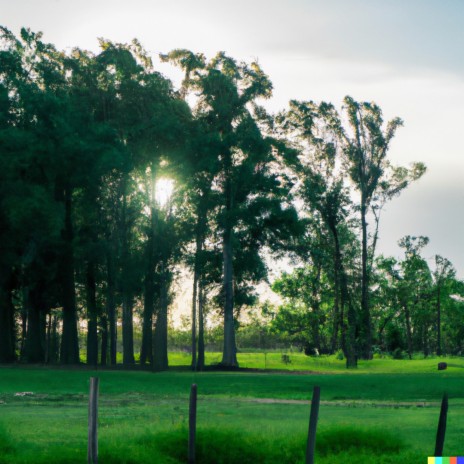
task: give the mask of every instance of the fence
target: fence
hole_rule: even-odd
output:
[[[99,379],[96,377],[90,377],[88,431],[88,464],[98,464],[98,409]],[[311,404],[308,433],[306,451],[306,464],[315,464],[316,435],[320,401],[320,387],[316,385],[313,389]],[[195,464],[195,448],[196,434],[197,412],[197,384],[192,384],[190,389],[189,410],[189,424],[188,439],[187,460],[188,464]],[[442,400],[438,426],[437,431],[435,449],[435,456],[442,456],[445,437],[448,407],[448,398],[447,393],[444,393]]]

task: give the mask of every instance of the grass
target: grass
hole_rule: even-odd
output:
[[[334,356],[307,356],[303,353],[287,351],[275,352],[238,353],[237,356],[240,367],[252,369],[280,370],[297,371],[314,371],[346,373],[345,360],[339,360]],[[437,371],[437,362],[448,361],[448,372],[459,372],[464,369],[464,357],[428,357],[418,356],[411,362],[407,360],[396,360],[386,356],[376,358],[370,361],[359,360],[358,367],[353,373],[424,373]],[[183,352],[171,352],[169,356],[169,365],[174,366],[185,366],[191,363],[191,354]],[[217,352],[208,352],[206,356],[206,365],[213,365],[221,362],[222,354]],[[282,354],[287,354],[291,361],[288,365],[282,362]]]
[[[85,462],[86,450],[87,405],[89,376],[100,376],[99,445],[101,463],[151,463],[174,464],[185,462],[188,413],[188,396],[190,383],[197,383],[199,392],[197,453],[199,463],[264,463],[297,464],[303,461],[309,413],[309,399],[313,385],[321,385],[321,403],[317,442],[317,464],[366,462],[393,463],[422,462],[433,452],[440,398],[445,390],[450,394],[450,404],[445,451],[446,455],[464,454],[463,438],[464,430],[464,372],[462,359],[445,359],[454,366],[446,371],[436,371],[436,360],[394,361],[390,359],[378,359],[354,372],[346,372],[340,368],[337,360],[328,358],[317,360],[332,365],[318,374],[303,375],[299,373],[215,372],[194,373],[186,371],[152,372],[75,369],[59,369],[17,366],[0,368],[0,463],[66,463]],[[239,354],[251,364],[259,362],[260,353]],[[316,360],[302,358],[301,363],[315,365]],[[15,396],[17,392],[33,392],[33,395]],[[283,370],[289,366],[281,365],[277,368]],[[272,353],[278,359],[281,353]]]

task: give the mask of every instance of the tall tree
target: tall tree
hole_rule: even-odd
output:
[[[380,107],[374,103],[364,102],[360,103],[348,96],[344,99],[344,110],[348,122],[345,128],[342,122],[342,118],[334,111],[330,111],[327,115],[326,121],[336,135],[336,140],[343,150],[345,168],[349,174],[351,180],[359,195],[359,208],[361,223],[361,298],[360,323],[360,341],[359,352],[362,357],[368,359],[372,357],[372,323],[369,302],[369,282],[370,274],[369,263],[368,224],[367,220],[369,209],[380,190],[390,192],[381,198],[389,199],[398,194],[411,182],[420,178],[425,171],[423,163],[414,163],[409,170],[392,167],[388,159],[388,152],[392,140],[397,130],[403,123],[400,118],[395,118],[388,122],[385,128]]]
[[[270,97],[272,87],[270,81],[257,64],[253,63],[249,66],[244,63],[238,63],[221,52],[205,65],[198,66],[193,76],[189,77],[189,85],[199,92],[197,113],[207,124],[211,138],[215,140],[218,171],[214,179],[215,185],[222,193],[222,209],[219,222],[222,233],[223,271],[224,345],[222,364],[225,367],[237,367],[234,320],[234,247],[236,230],[239,220],[239,211],[245,204],[252,191],[253,181],[259,176],[268,177],[270,183],[275,182],[268,173],[266,163],[270,160],[271,150],[270,144],[265,143],[255,122],[249,108],[258,97]],[[179,61],[179,53],[171,52],[173,62]],[[243,179],[245,174],[252,176],[247,180]]]
[[[291,101],[289,110],[279,116],[278,121],[285,137],[291,139],[299,155],[297,161],[293,163],[292,168],[299,181],[300,188],[297,193],[302,202],[307,213],[321,220],[322,224],[312,221],[319,227],[325,228],[331,237],[333,264],[334,298],[334,347],[339,326],[342,334],[342,345],[348,367],[357,367],[356,327],[357,321],[355,304],[353,300],[353,292],[349,287],[344,254],[348,254],[344,248],[343,234],[347,228],[346,220],[353,209],[346,186],[346,174],[341,168],[341,154],[337,144],[338,129],[333,127],[333,122],[338,116],[333,105],[322,102],[320,105],[310,102]],[[310,248],[318,245],[309,242]]]

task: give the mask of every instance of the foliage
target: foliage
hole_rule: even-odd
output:
[[[401,121],[398,117],[385,124],[380,106],[346,97],[340,113],[332,103],[291,100],[287,109],[272,116],[259,103],[272,96],[272,82],[256,61],[247,64],[220,52],[211,58],[180,48],[160,57],[183,70],[184,77],[179,90],[157,70],[151,56],[137,40],[124,44],[101,38],[98,54],[76,48],[64,52],[43,40],[42,34],[23,28],[18,36],[2,26],[0,36],[0,362],[79,364],[82,358],[89,365],[143,364],[159,370],[168,368],[168,346],[190,352],[194,369],[205,367],[206,349],[223,350],[222,366],[237,368],[237,349],[302,349],[309,355],[343,352],[347,367],[356,367],[359,357],[370,357],[374,345],[382,352],[405,351],[410,359],[419,351],[425,355],[463,352],[463,286],[448,258],[437,255],[432,270],[421,254],[428,238],[407,236],[399,242],[406,254],[402,260],[375,256],[381,212],[386,203],[423,175],[426,167],[420,162],[407,167],[393,166],[386,155]],[[186,332],[168,328],[169,310],[176,296],[174,284],[186,266],[193,275],[190,343]],[[273,260],[291,260],[292,270],[277,278],[272,285],[283,301],[281,307],[255,317],[252,311],[260,305],[258,285],[268,281]],[[161,203],[156,191],[162,183],[171,182],[174,191]],[[222,325],[210,327],[215,316],[222,317]],[[367,219],[375,226],[368,234]],[[138,332],[142,328],[139,352]]]

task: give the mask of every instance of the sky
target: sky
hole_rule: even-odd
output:
[[[360,101],[374,101],[382,108],[385,121],[397,116],[404,120],[404,127],[400,128],[392,142],[389,156],[394,164],[407,165],[415,160],[424,162],[428,169],[426,175],[387,205],[380,224],[379,252],[401,258],[402,254],[396,242],[406,234],[429,236],[430,242],[422,254],[433,264],[435,253],[446,257],[455,265],[459,277],[464,278],[464,148],[461,142],[464,126],[464,2],[460,0],[182,0],[79,0],[0,0],[0,24],[17,34],[22,26],[44,32],[43,40],[53,43],[60,49],[82,48],[98,51],[98,36],[117,42],[128,42],[136,37],[152,54],[165,53],[175,48],[185,48],[211,56],[221,49],[238,60],[257,60],[273,82],[275,95],[266,105],[273,111],[284,109],[290,99],[329,101],[339,106],[346,94]],[[165,64],[158,69],[174,79],[178,78]]]

